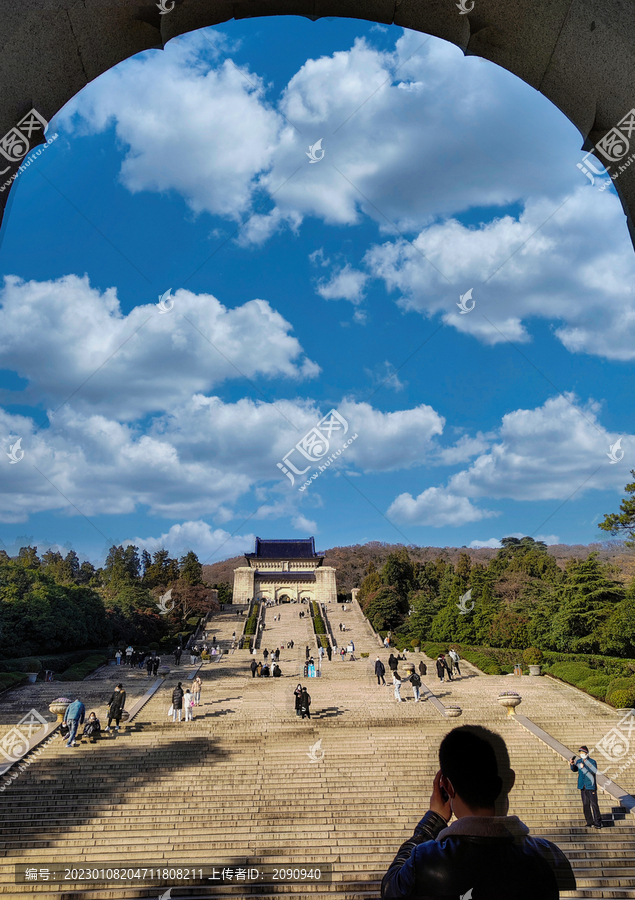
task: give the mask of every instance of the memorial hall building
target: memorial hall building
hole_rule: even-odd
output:
[[[247,565],[234,569],[233,602],[237,604],[248,603],[252,598],[284,602],[289,602],[307,599],[322,603],[337,602],[335,568],[323,565],[325,554],[316,552],[313,537],[299,540],[291,539],[267,540],[256,537],[255,552],[245,554]]]

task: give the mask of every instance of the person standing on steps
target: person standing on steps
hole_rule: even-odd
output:
[[[77,745],[75,740],[79,725],[84,724],[85,712],[85,707],[82,701],[77,698],[66,708],[63,721],[69,726],[68,740],[65,747],[71,747]]]
[[[398,666],[398,661],[395,657],[393,653],[391,652],[389,657],[388,662],[389,669],[393,672],[397,670]]]
[[[115,731],[119,732],[120,728],[119,724],[125,705],[126,693],[121,682],[116,687],[108,702],[108,718],[106,732],[110,732],[110,726],[113,719],[115,720]]]
[[[152,673],[152,656],[148,655],[145,662],[146,666],[147,676],[150,676]]]
[[[180,723],[183,703],[184,692],[182,688],[182,683],[178,681],[177,687],[173,691],[172,698],[173,718],[173,722],[177,722],[177,713],[178,715],[178,720]]]
[[[305,659],[308,660],[309,658],[310,653],[310,649],[308,645],[306,645],[305,650]]]
[[[449,679],[450,681],[453,680],[453,661],[452,657],[449,653],[444,656],[444,660],[447,668]]]
[[[413,690],[414,702],[419,702],[420,698],[420,694],[421,680],[420,676],[415,672],[414,672],[409,676],[408,681],[412,684]]]
[[[266,664],[268,657],[268,650],[265,648],[263,652],[263,657]]]
[[[158,675],[158,671],[161,660],[159,656],[155,656],[153,660],[153,674],[155,677]]]
[[[377,656],[374,669],[375,673],[377,677],[377,682],[378,686],[382,684],[386,685],[385,678],[385,668],[379,656]]]
[[[423,677],[427,675],[427,668],[426,664],[422,661],[421,660],[418,667],[419,669],[419,673],[421,677]]]
[[[303,719],[306,717],[311,720],[310,710],[311,698],[307,691],[306,687],[302,687],[300,702],[300,706],[301,718]]]
[[[194,702],[193,697],[188,688],[186,690],[183,697],[184,721],[193,721],[193,708]]]
[[[332,656],[332,648],[330,642],[329,642],[327,646],[327,651],[326,649],[328,659],[330,663]]]
[[[198,674],[193,681],[192,685],[193,695],[193,704],[198,707],[200,705],[200,701],[202,686],[202,680]]]
[[[252,678],[256,678],[255,677],[257,665],[255,658],[252,658],[250,666],[251,672],[252,674]]]
[[[396,668],[392,673],[395,697],[395,700],[405,702],[404,698],[402,698],[400,693],[402,682],[402,680]]]
[[[588,747],[582,745],[578,751],[581,759],[577,760],[575,756],[569,760],[570,770],[578,773],[577,787],[580,791],[585,819],[587,827],[603,828],[599,809],[597,795],[597,762],[589,757]]]
[[[182,656],[182,651],[181,647],[177,647],[177,648],[174,653],[175,660],[175,664],[178,665],[180,664],[181,654]]]
[[[443,738],[439,750],[439,770],[435,775],[428,810],[416,826],[412,835],[400,848],[382,880],[381,900],[398,900],[423,896],[428,899],[471,897],[473,888],[475,898],[511,898],[519,900],[558,900],[561,891],[575,891],[576,883],[571,864],[557,845],[545,839],[531,837],[527,826],[516,816],[508,816],[509,802],[508,795],[514,786],[515,774],[510,766],[507,748],[501,736],[481,727],[468,725],[453,729]],[[448,825],[454,814],[456,821]]]
[[[121,650],[118,649],[115,654],[115,655],[117,662],[118,667],[121,663],[122,654]]]
[[[437,674],[441,683],[444,683],[444,678],[447,667],[444,658],[440,654],[436,661]]]
[[[459,668],[460,657],[456,649],[452,648],[449,652],[449,656],[450,656],[452,660],[457,674],[461,677],[460,666]]]
[[[301,685],[299,683],[294,691],[295,705],[295,710],[296,716],[300,716],[302,689]]]

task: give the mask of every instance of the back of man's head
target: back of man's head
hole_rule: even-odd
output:
[[[505,815],[507,794],[513,784],[514,776],[510,766],[507,748],[501,736],[480,726],[465,725],[454,729],[445,736],[439,748],[439,760],[442,773],[452,784],[456,792],[468,807],[475,809],[498,807],[497,814]]]

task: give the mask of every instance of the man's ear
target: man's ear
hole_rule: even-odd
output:
[[[451,799],[455,797],[456,793],[451,781],[447,777],[442,774],[440,780],[440,785],[446,792]]]

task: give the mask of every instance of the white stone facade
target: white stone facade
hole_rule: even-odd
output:
[[[336,571],[332,566],[323,566],[323,557],[316,554],[311,558],[265,558],[250,553],[247,557],[248,565],[239,567],[234,570],[233,603],[244,604],[254,598],[258,599],[279,600],[287,598],[292,601],[304,599],[315,600],[320,603],[337,602]],[[257,548],[266,543],[257,538]],[[288,542],[292,545],[301,542]]]

